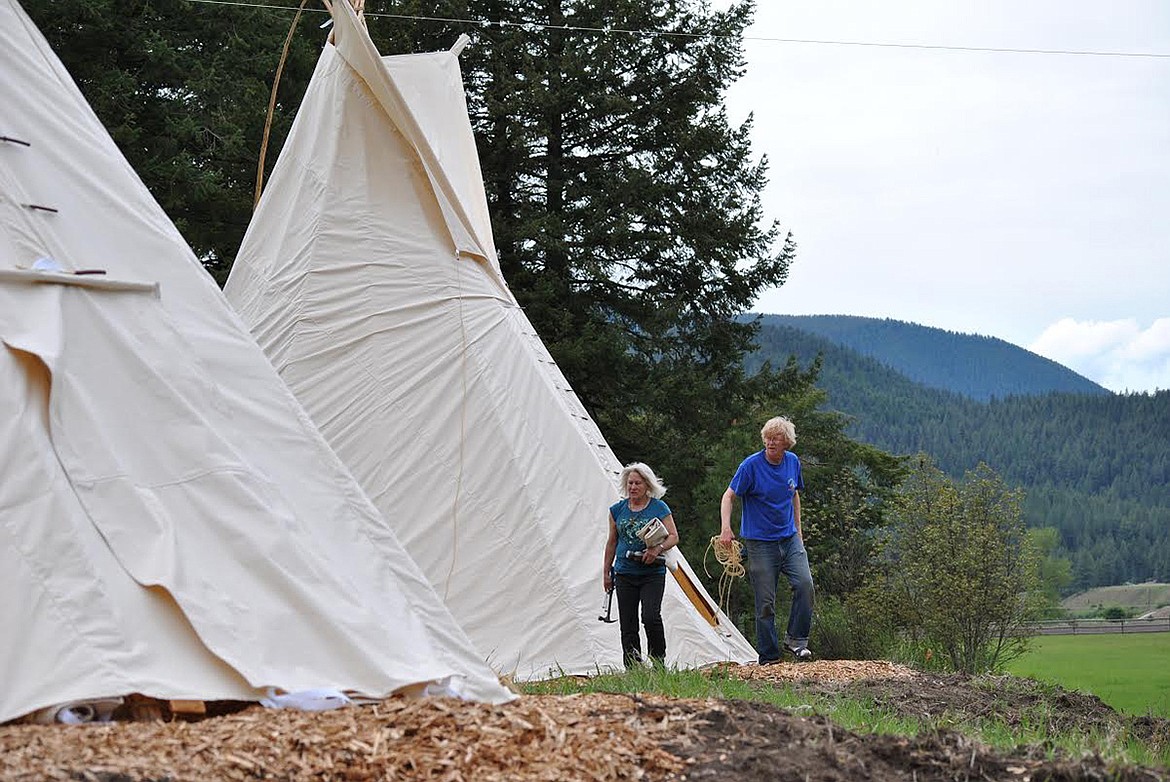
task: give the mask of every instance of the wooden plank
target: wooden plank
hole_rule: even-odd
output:
[[[207,711],[205,702],[201,700],[169,700],[169,705],[172,715],[188,717],[202,717],[206,716]]]
[[[683,568],[681,566],[673,570],[668,568],[683,591],[696,609],[712,627],[717,627],[719,623],[718,617],[715,610],[696,588]]]

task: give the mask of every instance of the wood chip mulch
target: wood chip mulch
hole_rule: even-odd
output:
[[[684,762],[659,747],[666,735],[675,731],[669,708],[641,710],[630,696],[595,694],[567,696],[527,696],[501,707],[442,699],[392,699],[374,705],[323,712],[272,711],[254,707],[233,715],[198,722],[138,723],[68,726],[13,725],[0,727],[0,780],[163,780],[208,782],[212,780],[305,779],[378,780],[408,777],[441,780],[616,780],[661,779],[684,768]]]
[[[885,661],[823,660],[806,662],[783,662],[765,666],[753,665],[736,665],[720,666],[711,670],[724,672],[732,678],[769,681],[794,681],[808,679],[824,682],[849,682],[866,679],[912,678],[921,674],[909,667]]]
[[[528,695],[501,707],[443,699],[390,699],[376,704],[315,713],[267,710],[255,705],[235,714],[193,722],[124,722],[72,726],[0,725],[0,780],[18,782],[37,780],[88,780],[94,782],[188,781],[283,779],[375,780],[409,778],[444,780],[658,780],[685,777],[689,762],[663,749],[664,745],[682,746],[707,724],[699,715],[724,709],[720,701],[684,701],[649,695],[587,694],[566,696]],[[766,666],[719,666],[710,675],[777,681],[811,678],[834,681],[913,676],[913,670],[883,662],[819,661]]]

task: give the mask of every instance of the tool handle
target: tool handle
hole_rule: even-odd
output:
[[[645,550],[637,551],[627,550],[625,554],[627,559],[641,561]],[[666,560],[664,556],[658,556],[649,564],[666,564]]]

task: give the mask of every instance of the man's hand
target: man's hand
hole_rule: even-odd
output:
[[[725,545],[729,545],[734,538],[731,528],[731,520],[735,496],[735,492],[729,487],[722,496],[720,508],[721,532],[719,538],[720,542]]]

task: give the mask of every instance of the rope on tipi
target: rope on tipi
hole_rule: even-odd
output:
[[[308,0],[301,0],[286,37],[272,86],[263,133],[259,157],[253,208],[255,209],[259,202],[263,187],[265,160],[277,95],[282,73],[297,25]],[[359,22],[363,27],[367,24],[364,15],[365,0],[350,0]],[[330,0],[321,0],[331,15],[333,8]]]
[[[305,6],[309,0],[301,0],[286,37],[272,86],[263,133],[259,157],[253,208],[255,209],[259,202],[262,193],[266,153],[280,80],[294,34],[296,28]]]

